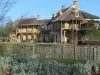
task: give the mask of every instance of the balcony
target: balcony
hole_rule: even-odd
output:
[[[79,30],[79,28],[78,24],[74,24],[73,30],[74,29],[75,30]]]
[[[27,29],[27,33],[32,33],[34,31],[31,29]]]
[[[17,33],[26,33],[27,31],[27,29],[25,28],[21,29],[17,29],[17,31],[16,29]]]
[[[63,25],[62,29],[70,29],[68,30],[72,29],[75,30],[79,30],[79,28],[78,24],[69,24],[67,23]]]
[[[22,29],[22,33],[26,33],[28,31],[26,29]]]
[[[33,33],[39,34],[40,32],[41,31],[37,29],[33,29]]]
[[[65,29],[70,29],[70,25],[67,23],[63,25],[62,28]]]

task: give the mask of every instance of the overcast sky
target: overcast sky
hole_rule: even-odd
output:
[[[16,20],[17,19],[21,17],[19,16],[32,17],[36,17],[37,14],[40,14],[41,15],[41,19],[47,19],[51,18],[52,14],[58,11],[62,8],[62,5],[66,5],[66,7],[68,7],[74,4],[73,3],[74,0],[16,0],[16,3],[12,8],[7,14],[7,16],[11,18],[12,20]],[[100,16],[100,0],[79,0],[78,2],[79,6],[79,10],[80,9],[84,11],[88,12],[95,15]]]

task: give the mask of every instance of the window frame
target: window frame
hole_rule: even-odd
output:
[[[75,17],[79,17],[79,11],[75,11]]]

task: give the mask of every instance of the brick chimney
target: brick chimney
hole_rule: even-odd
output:
[[[62,9],[65,9],[67,7],[64,5],[62,5]]]
[[[38,13],[37,17],[37,20],[40,20],[40,15]]]
[[[78,0],[74,0],[74,4],[75,8],[78,8]]]

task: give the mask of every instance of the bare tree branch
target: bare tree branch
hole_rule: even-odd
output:
[[[10,10],[12,6],[15,2],[15,0],[0,0],[0,21],[1,25],[2,23],[5,18],[6,13]]]

